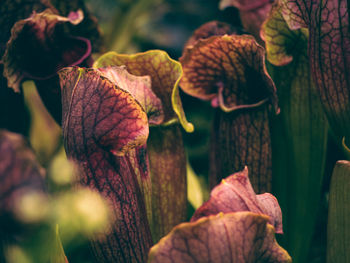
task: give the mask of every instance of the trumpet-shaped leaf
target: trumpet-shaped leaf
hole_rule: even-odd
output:
[[[181,130],[179,125],[172,125],[167,127],[151,127],[149,139],[147,145],[149,154],[150,168],[152,180],[152,214],[153,218],[152,225],[152,232],[154,240],[158,241],[160,238],[169,233],[172,228],[178,224],[185,221],[187,217],[187,192],[186,169],[186,155],[183,143]]]
[[[73,67],[64,69],[59,72],[62,90],[63,130],[64,140],[67,156],[75,162],[80,169],[80,179],[81,183],[99,191],[109,202],[116,220],[112,227],[97,236],[97,241],[93,242],[94,252],[101,262],[138,262],[146,260],[148,250],[152,243],[146,212],[145,204],[136,173],[140,172],[141,176],[148,176],[147,162],[146,155],[138,154],[133,151],[142,151],[142,147],[146,142],[149,131],[146,112],[130,93],[116,86],[113,82],[106,78],[97,70]],[[138,165],[133,165],[134,160]]]
[[[303,57],[303,63],[308,63],[307,60],[306,48],[305,47],[308,37],[308,31],[304,29],[292,31],[288,26],[281,13],[281,8],[276,4],[271,11],[269,16],[262,27],[261,34],[263,40],[265,41],[266,45],[267,60],[272,64],[276,66],[283,66],[288,64],[293,61],[293,57],[298,62],[299,57]]]
[[[178,89],[178,84],[182,74],[182,69],[180,64],[170,58],[166,52],[158,50],[152,50],[147,52],[130,55],[125,55],[112,52],[107,53],[100,57],[94,64],[95,69],[110,66],[125,66],[128,72],[137,76],[150,76],[152,84],[152,89],[155,94],[161,101],[163,105],[164,117],[163,123],[172,122],[174,118],[178,118],[185,130],[189,132],[193,131],[193,125],[187,122],[185,115],[183,111]]]
[[[11,29],[16,22],[20,20],[28,18],[33,12],[41,12],[48,8],[54,9],[50,2],[46,0],[39,0],[21,1],[3,0],[0,9],[0,26],[2,30],[2,34],[0,36],[0,57],[2,57],[4,53],[6,48],[6,44],[10,38],[11,34]]]
[[[266,40],[267,60],[273,64],[268,69],[276,85],[281,107],[281,114],[272,120],[272,150],[274,190],[284,212],[284,225],[286,230],[282,240],[296,262],[305,262],[311,243],[319,203],[325,164],[328,126],[316,88],[311,75],[309,57],[307,53],[308,29],[290,30],[280,11],[280,7],[276,4],[262,28],[262,37]]]
[[[105,67],[124,66],[129,73],[138,76],[143,76],[144,79],[150,78],[151,86],[152,91],[143,92],[144,89],[128,87],[128,89],[143,106],[146,110],[151,104],[156,110],[150,110],[149,123],[153,124],[147,144],[152,184],[152,214],[151,227],[153,239],[157,241],[171,230],[176,225],[182,222],[186,219],[187,204],[186,195],[186,160],[185,153],[182,141],[182,134],[176,122],[180,122],[184,129],[189,132],[193,131],[193,125],[187,122],[182,107],[181,101],[179,96],[178,83],[182,74],[182,70],[181,66],[178,62],[171,59],[165,52],[158,50],[149,51],[132,55],[123,55],[112,52],[107,53],[98,59],[94,65],[94,67],[105,72]],[[156,96],[150,96],[151,93]]]
[[[228,177],[218,186],[212,190],[210,199],[197,210],[191,220],[191,223],[183,223],[177,226],[166,236],[159,241],[150,251],[149,258],[149,262],[245,262],[291,262],[291,259],[287,252],[277,244],[274,236],[275,232],[273,225],[277,226],[278,232],[282,232],[281,217],[281,212],[277,200],[270,194],[255,195],[249,180],[247,167],[244,170]]]
[[[343,136],[350,137],[350,128],[348,120],[350,116],[349,91],[350,83],[348,76],[350,75],[349,67],[350,59],[350,48],[349,11],[348,1],[344,0],[332,1],[322,1],[318,0],[314,1],[309,0],[305,1],[297,0],[281,0],[282,9],[282,13],[290,28],[292,29],[307,28],[309,32],[308,53],[310,60],[312,75],[317,87],[323,107],[325,111],[330,125],[336,135],[339,142]]]
[[[81,10],[72,13],[67,17],[58,16],[48,9],[41,13],[34,14],[30,17],[16,23],[13,28],[11,37],[7,45],[7,48],[3,58],[4,68],[4,75],[8,80],[8,86],[13,88],[15,91],[19,91],[19,85],[24,78],[33,78],[44,79],[53,76],[62,66],[76,65],[80,63],[89,56],[91,51],[90,42],[86,39],[67,36],[64,32],[62,25],[64,23],[70,23],[73,25],[79,24],[83,18],[83,14]]]
[[[23,95],[15,94],[14,91],[7,88],[7,81],[5,77],[3,77],[3,64],[0,64],[0,112],[2,112],[0,119],[0,127],[10,130],[10,131],[27,135],[29,128],[29,114],[24,105],[23,99]],[[0,26],[1,30],[0,39],[0,61],[5,52],[7,43],[11,36],[11,29],[15,23],[19,20],[27,18],[34,12],[41,12],[48,8],[53,8],[49,2],[45,0],[20,1],[4,0],[0,6]]]
[[[97,52],[101,45],[100,33],[95,18],[90,14],[81,0],[67,1],[32,0],[28,1],[6,1],[1,5],[0,12],[1,16],[0,23],[3,33],[0,38],[0,57],[4,64],[4,73],[0,69],[0,74],[7,78],[8,86],[18,92],[23,79],[34,79],[39,93],[45,105],[57,122],[61,123],[61,97],[58,77],[55,72],[63,67],[73,65],[89,66],[90,44],[92,40],[92,49]],[[7,112],[19,112],[24,114],[26,110],[20,109],[21,104],[17,103],[16,107],[8,101],[16,96],[7,91],[1,91],[5,102],[1,103]],[[6,84],[0,89],[7,89]]]
[[[20,89],[20,85],[23,80],[30,79],[35,80],[38,91],[44,103],[57,122],[61,123],[61,107],[59,81],[57,71],[62,68],[68,66],[89,64],[91,49],[91,45],[90,40],[79,35],[75,35],[73,28],[82,22],[85,16],[80,9],[74,12],[70,12],[67,17],[59,16],[56,9],[50,8],[41,13],[34,13],[29,17],[19,21],[12,27],[11,36],[7,44],[5,53],[2,59],[4,66],[4,75],[7,79],[8,87],[13,88],[17,93]]]
[[[265,67],[264,49],[256,43],[253,37],[246,35],[225,35],[223,36],[215,36],[205,39],[200,39],[193,45],[186,47],[180,60],[184,69],[184,76],[181,81],[181,88],[188,94],[198,98],[211,101],[212,105],[220,107],[215,118],[212,137],[210,182],[212,188],[227,175],[242,170],[246,164],[250,168],[253,186],[257,192],[271,191],[271,156],[270,135],[268,119],[269,109],[273,108],[278,113],[276,89],[272,80],[268,74]]]
[[[264,62],[264,57],[265,53],[263,48],[257,44],[253,37],[246,35],[226,35],[222,36],[213,36],[209,38],[198,40],[194,46],[190,46],[185,49],[180,60],[183,66],[184,75],[180,83],[183,90],[190,95],[205,100],[212,100],[213,105],[218,105],[224,111],[229,112],[240,109],[253,108],[261,105],[267,101],[271,103],[276,111],[278,111],[275,87],[272,80],[268,74]]]

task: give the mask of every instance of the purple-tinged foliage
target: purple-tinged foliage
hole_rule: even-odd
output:
[[[142,262],[146,260],[149,247],[152,245],[151,235],[148,222],[144,198],[140,187],[135,169],[139,168],[143,173],[145,177],[149,177],[147,159],[136,159],[137,167],[133,167],[131,158],[141,156],[136,153],[146,142],[149,132],[146,112],[130,93],[120,88],[113,82],[103,76],[98,70],[90,69],[84,69],[75,67],[62,69],[59,74],[62,89],[63,121],[63,132],[65,147],[68,158],[74,161],[80,169],[80,183],[98,191],[108,200],[116,219],[111,229],[107,229],[98,236],[98,240],[93,242],[94,253],[99,262]]]
[[[184,74],[180,84],[182,89],[190,95],[205,100],[211,100],[213,107],[218,107],[214,121],[210,154],[210,174],[209,178],[211,189],[227,175],[241,170],[247,165],[251,172],[251,178],[253,186],[258,193],[269,192],[271,188],[271,152],[269,122],[269,115],[271,110],[278,113],[277,98],[274,84],[265,67],[265,53],[263,48],[256,42],[252,36],[244,35],[225,35],[223,36],[214,36],[204,39],[200,39],[195,43],[186,47],[180,60],[183,66]]]
[[[262,45],[264,44],[263,40],[260,37],[260,30],[263,23],[267,18],[272,6],[273,0],[220,0],[220,9],[224,9],[228,7],[232,6],[236,7],[239,11],[242,24],[245,30],[254,36],[258,43]]]
[[[58,5],[57,9],[48,1],[41,0],[23,4],[23,9],[15,4],[8,3],[1,11],[6,14],[2,17],[8,17],[10,22],[7,22],[4,18],[0,20],[6,26],[6,30],[11,30],[11,35],[5,34],[4,38],[0,44],[3,45],[3,54],[0,53],[4,69],[3,75],[7,79],[8,87],[13,88],[16,92],[20,91],[20,87],[22,82],[27,79],[35,80],[38,91],[44,103],[57,122],[61,123],[61,106],[59,82],[57,71],[63,67],[76,65],[87,66],[91,66],[92,62],[90,56],[92,47],[90,40],[94,41],[93,48],[96,52],[101,44],[99,40],[100,33],[97,27],[96,21],[86,9],[81,1],[62,1],[58,3],[54,2],[53,4]],[[61,16],[62,13],[68,17]]]
[[[136,90],[131,92],[141,103],[143,107],[148,113],[148,121],[150,125],[150,135],[147,142],[147,149],[150,166],[150,170],[152,182],[152,209],[150,222],[153,240],[157,241],[171,230],[176,225],[186,220],[187,204],[186,169],[186,158],[180,126],[181,126],[188,132],[193,131],[193,125],[187,122],[182,106],[181,100],[179,95],[178,84],[182,74],[182,69],[180,64],[169,57],[167,53],[159,50],[151,50],[146,52],[130,55],[118,54],[114,52],[110,52],[105,54],[98,59],[94,65],[97,68],[123,65],[132,74],[139,76],[149,76],[152,90],[156,97],[146,100],[142,90],[137,91],[140,94],[134,94]],[[154,114],[152,109],[147,106],[150,102],[153,108],[156,104],[160,111],[154,111],[162,114]]]
[[[211,198],[196,211],[190,223],[184,223],[177,226],[166,236],[150,250],[149,259],[149,263],[164,262],[180,263],[185,262],[226,262],[245,263],[249,262],[253,263],[258,262],[291,262],[291,259],[287,252],[277,244],[274,236],[275,232],[273,225],[277,227],[279,233],[282,231],[281,219],[281,211],[277,201],[271,194],[255,195],[248,178],[248,173],[247,169],[227,177],[224,181],[211,192]]]
[[[321,100],[324,109],[328,118],[329,123],[339,142],[342,137],[346,138],[350,136],[350,128],[349,124],[350,112],[349,96],[350,90],[350,70],[349,66],[350,60],[350,37],[349,24],[348,1],[344,0],[327,1],[313,0],[302,1],[298,0],[281,0],[282,9],[282,13],[290,28],[292,29],[307,28],[309,32],[308,54],[310,59],[313,78],[316,84]]]
[[[226,213],[244,211],[248,211],[259,214],[264,214],[270,216],[269,223],[276,229],[276,233],[281,234],[283,233],[282,224],[282,213],[277,200],[274,196],[268,193],[257,195],[255,193],[248,177],[248,169],[246,166],[243,171],[234,174],[222,180],[222,182],[211,191],[210,199],[197,209],[191,219],[191,221],[195,221],[202,217],[217,214],[221,212]]]

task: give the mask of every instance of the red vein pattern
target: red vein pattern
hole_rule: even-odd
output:
[[[150,134],[147,147],[149,152],[150,168],[152,180],[152,212],[153,216],[152,229],[153,240],[157,241],[162,237],[169,233],[172,228],[186,220],[187,212],[187,195],[186,156],[179,124],[166,127],[151,127]]]
[[[239,36],[235,35],[215,36],[205,39],[198,40],[196,44],[185,49],[180,61],[183,65],[184,75],[180,84],[182,89],[191,96],[206,100],[211,100],[213,105],[221,107],[217,111],[215,118],[212,134],[210,169],[210,186],[213,187],[228,175],[241,170],[247,165],[251,173],[250,177],[254,188],[258,193],[271,192],[271,183],[272,171],[269,120],[268,116],[271,108],[278,112],[276,89],[272,80],[266,71],[264,58],[265,53],[262,47],[257,44],[253,37],[246,35]]]
[[[267,104],[260,107],[239,112],[225,113],[217,110],[212,131],[210,158],[210,174],[209,181],[211,188],[216,185],[224,178],[228,175],[242,170],[244,166],[248,166],[250,173],[250,177],[254,190],[258,193],[271,192],[272,168],[271,144],[268,113]]]
[[[120,89],[102,75],[96,70],[73,67],[64,69],[59,72],[62,90],[63,120],[63,132],[66,151],[69,158],[76,162],[80,169],[81,183],[99,191],[109,202],[114,214],[116,221],[110,229],[98,236],[98,240],[92,243],[98,262],[144,262],[147,258],[148,249],[152,244],[144,200],[135,171],[131,164],[130,159],[137,147],[145,144],[148,136],[148,126],[146,114],[130,93]]]
[[[188,48],[192,46],[199,40],[208,38],[212,36],[221,36],[226,34],[229,35],[236,34],[240,34],[242,33],[240,29],[236,28],[229,24],[222,22],[216,21],[212,21],[206,23],[202,25],[197,29],[195,30],[190,38],[186,43],[184,47],[184,49]]]
[[[316,220],[323,178],[326,156],[326,151],[328,132],[328,123],[320,101],[315,83],[312,78],[310,62],[308,55],[308,30],[304,28],[293,30],[289,28],[280,11],[280,6],[276,4],[262,28],[262,34],[266,42],[267,60],[273,64],[269,66],[269,71],[276,85],[281,108],[281,114],[273,120],[271,126],[273,174],[274,186],[274,192],[278,198],[285,216],[284,219],[285,233],[283,237],[288,250],[295,262],[305,262],[308,255],[312,237],[314,233],[314,225]]]
[[[277,233],[281,234],[283,233],[282,226],[282,213],[277,200],[272,194],[267,193],[259,195],[256,195],[249,180],[247,167],[242,171],[234,174],[222,180],[222,182],[211,191],[210,199],[197,209],[191,219],[191,221],[195,221],[203,217],[217,214],[221,212],[226,213],[244,211],[248,211],[259,214],[264,214],[269,216],[269,223],[275,228]]]
[[[349,66],[350,60],[350,41],[348,3],[346,0],[328,0],[324,1],[316,0],[309,0],[305,1],[297,0],[283,0],[282,2],[284,17],[288,23],[291,29],[297,29],[301,27],[306,27],[309,31],[309,40],[308,51],[311,62],[312,74],[317,86],[323,107],[327,115],[330,125],[339,139],[345,136],[350,136],[350,127],[349,123],[350,115],[349,92],[350,86],[350,70]]]
[[[292,262],[290,257],[286,251],[278,245],[274,236],[274,229],[271,225],[267,223],[269,217],[249,212],[234,212],[236,213],[219,214],[215,216],[205,217],[194,222],[181,224],[174,228],[169,235],[165,237],[156,245],[151,249],[148,263],[180,263],[185,262],[198,263],[196,262],[221,263],[231,262],[240,263],[260,263],[264,262],[273,263],[285,263]]]
[[[129,55],[119,54],[115,52],[109,52],[100,57],[93,66],[97,68],[111,66],[125,66],[128,72],[136,76],[145,76],[147,75],[151,77],[152,89],[155,94],[162,102],[164,114],[164,123],[165,123],[177,117],[179,118],[181,123],[186,130],[186,125],[190,126],[187,122],[183,112],[181,100],[178,93],[178,82],[182,73],[181,65],[176,61],[171,59],[166,52],[159,50],[151,50],[146,52]],[[193,130],[193,126],[189,128]]]
[[[136,100],[140,103],[146,113],[148,117],[148,121],[150,125],[158,125],[162,123],[164,119],[164,114],[161,100],[156,96],[152,90],[151,85],[151,79],[149,75],[143,76],[137,76],[130,74],[127,70],[125,66],[112,66],[114,67],[109,66],[107,67],[98,69],[102,74],[121,88],[131,93]]]
[[[199,39],[196,44],[186,47],[180,60],[183,67],[184,74],[181,80],[180,85],[183,90],[190,95],[205,100],[218,100],[221,108],[226,111],[231,111],[236,109],[241,106],[252,106],[260,103],[267,98],[277,112],[278,111],[276,91],[272,80],[268,74],[265,67],[265,53],[263,48],[257,44],[253,37],[248,35],[225,35],[223,36],[213,36],[206,39]]]
[[[187,205],[186,164],[186,159],[182,139],[182,135],[180,129],[176,123],[170,124],[166,122],[178,119],[186,131],[192,131],[194,126],[186,121],[178,91],[178,82],[182,73],[181,64],[171,59],[164,51],[156,50],[152,50],[147,52],[130,55],[124,55],[113,52],[109,52],[98,59],[94,65],[96,67],[106,67],[120,65],[124,65],[128,72],[137,76],[151,77],[151,89],[161,102],[162,109],[160,118],[156,116],[159,121],[155,122],[153,118],[149,118],[149,124],[153,124],[147,144],[152,184],[152,216],[151,227],[153,240],[158,241],[161,237],[165,235],[176,225],[186,220]],[[156,100],[147,94],[137,91],[139,93],[136,99],[142,98],[141,105],[150,105],[160,108]],[[142,102],[148,97],[149,101]]]

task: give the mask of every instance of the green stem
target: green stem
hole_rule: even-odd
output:
[[[308,64],[301,56],[288,66],[280,67],[268,67],[278,90],[281,109],[281,113],[272,124],[272,152],[274,192],[280,203],[284,217],[284,235],[282,240],[295,262],[306,262],[307,257],[313,235],[318,206],[320,199],[321,188],[324,171],[327,139],[327,122],[314,86],[308,74]]]
[[[349,221],[350,215],[350,161],[338,161],[334,169],[331,181],[329,199],[328,227],[327,232],[327,263],[339,263],[350,262],[350,219]]]

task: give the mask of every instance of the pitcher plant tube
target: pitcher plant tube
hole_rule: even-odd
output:
[[[282,16],[280,6],[276,3],[262,27],[262,39],[264,39],[267,53],[268,69],[276,86],[282,113],[271,120],[271,126],[273,173],[273,189],[279,200],[285,216],[284,226],[286,227],[286,232],[281,242],[288,250],[295,261],[302,262],[306,260],[314,230],[318,207],[320,200],[326,157],[326,149],[328,133],[328,124],[313,80],[311,75],[309,57],[307,53],[308,33],[306,29],[290,30]]]
[[[325,2],[317,1],[281,0],[282,13],[289,27],[293,30],[305,28],[309,31],[308,51],[311,67],[311,72],[316,85],[319,96],[331,128],[339,143],[343,137],[347,138],[350,134],[349,121],[349,77],[349,62],[350,43],[348,2],[346,0],[330,1]]]
[[[147,151],[150,164],[150,171],[152,183],[152,192],[151,197],[152,207],[151,211],[152,216],[151,225],[153,240],[158,241],[161,237],[165,235],[176,225],[186,220],[187,206],[186,157],[182,139],[181,126],[188,132],[193,132],[193,125],[187,122],[182,106],[178,88],[178,84],[182,75],[182,68],[180,63],[170,58],[164,51],[156,50],[147,51],[147,52],[130,55],[125,55],[114,52],[107,53],[99,58],[94,65],[95,68],[118,66],[124,65],[129,72],[137,76],[144,76],[146,75],[150,77],[151,89],[160,102],[159,106],[163,114],[162,118],[155,122],[149,121],[150,127],[150,132],[147,144]],[[141,97],[139,101],[143,101],[146,99]],[[133,94],[141,92],[135,90]],[[150,101],[144,101],[149,105]]]
[[[215,186],[225,175],[242,170],[246,164],[250,169],[253,188],[260,193],[271,191],[272,168],[271,157],[271,148],[269,122],[269,115],[273,112],[278,113],[276,89],[272,80],[266,70],[264,49],[250,35],[224,35],[222,36],[214,36],[204,39],[200,39],[193,44],[186,47],[180,60],[184,69],[184,76],[181,81],[181,88],[190,95],[205,100],[210,100],[213,106],[217,108],[212,133],[210,156],[210,170],[209,181],[211,187]]]

